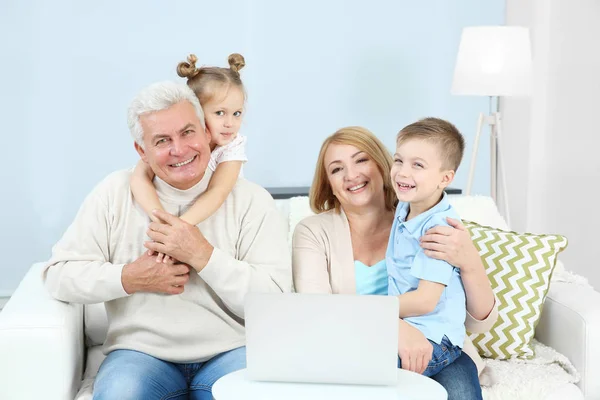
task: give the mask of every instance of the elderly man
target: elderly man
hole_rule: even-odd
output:
[[[241,178],[220,209],[196,228],[178,218],[207,187],[209,180],[210,135],[204,128],[204,116],[197,98],[188,86],[167,82],[153,85],[142,91],[132,102],[129,111],[129,127],[139,154],[156,175],[154,183],[163,206],[170,214],[158,211],[155,215],[164,223],[153,223],[131,196],[129,185],[131,170],[118,171],[105,178],[85,200],[74,221],[54,248],[52,257],[44,273],[46,287],[55,298],[63,301],[87,304],[105,302],[109,324],[104,350],[107,356],[101,366],[94,385],[94,399],[212,399],[211,389],[214,382],[223,375],[245,367],[244,298],[248,292],[283,292],[291,290],[291,269],[285,224],[267,191]],[[147,249],[163,252],[178,261],[159,264]]]

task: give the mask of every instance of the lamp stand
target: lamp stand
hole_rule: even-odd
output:
[[[498,162],[497,155],[499,155],[500,161],[500,177],[502,185],[502,189],[504,210],[504,218],[510,228],[510,219],[505,172],[505,165],[502,144],[502,128],[501,115],[499,111],[491,113],[491,96],[490,98],[490,115],[485,115],[484,113],[480,113],[478,120],[476,135],[471,156],[471,160],[466,190],[465,194],[470,196],[472,187],[481,132],[484,124],[490,125],[490,145],[491,155],[490,153],[491,173],[490,179],[491,187],[491,196],[496,203],[498,203],[497,194],[497,168]]]

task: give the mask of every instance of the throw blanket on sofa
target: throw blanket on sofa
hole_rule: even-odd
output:
[[[556,390],[567,383],[577,383],[579,379],[579,374],[567,358],[550,347],[546,346],[534,339],[532,343],[532,347],[535,353],[535,358],[528,360],[503,360],[483,359],[486,366],[481,375],[480,379],[482,383],[483,395],[484,400],[545,400]],[[490,381],[495,383],[490,386],[484,386]]]

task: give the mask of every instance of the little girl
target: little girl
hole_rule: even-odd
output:
[[[207,189],[180,218],[193,225],[197,225],[215,212],[223,203],[231,191],[241,173],[242,164],[247,161],[245,150],[246,137],[238,134],[241,123],[245,97],[245,93],[239,72],[245,65],[245,59],[239,54],[231,54],[228,58],[229,68],[213,67],[196,67],[197,56],[190,54],[186,62],[179,63],[177,67],[178,76],[187,78],[187,83],[197,96],[204,112],[206,129],[211,135],[211,156],[208,166],[213,172]],[[154,174],[150,167],[140,159],[131,177],[131,189],[135,198],[153,221],[157,221],[151,211],[155,209],[163,210],[153,184]],[[167,257],[159,254],[158,261],[167,261]]]

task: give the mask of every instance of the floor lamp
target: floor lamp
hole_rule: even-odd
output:
[[[508,224],[510,220],[505,172],[505,148],[503,147],[502,120],[499,110],[499,98],[506,96],[528,96],[531,92],[531,77],[532,63],[528,28],[505,26],[464,27],[462,34],[456,62],[452,87],[452,94],[465,95],[488,96],[490,100],[488,114],[480,113],[472,151],[467,186],[465,194],[470,196],[472,188],[480,137],[484,125],[490,125],[491,196],[497,202],[497,190],[498,160],[500,165],[500,175],[504,204],[504,216]],[[495,97],[495,107],[492,106]]]

